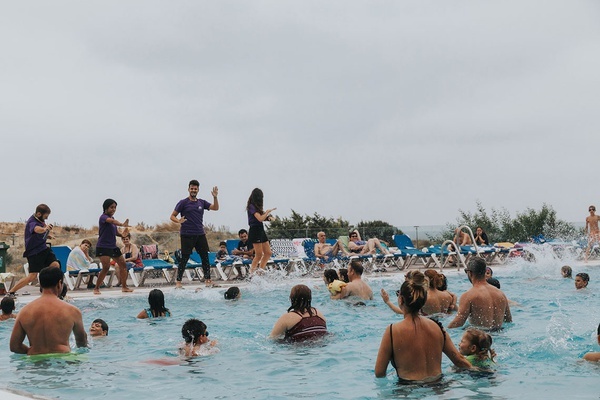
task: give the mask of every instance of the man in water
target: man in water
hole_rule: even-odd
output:
[[[330,297],[333,299],[340,299],[352,296],[358,297],[364,300],[373,300],[373,292],[369,285],[362,280],[363,266],[359,260],[352,260],[348,269],[348,275],[350,282],[344,287],[338,295]]]
[[[317,235],[318,241],[314,246],[314,251],[315,257],[320,259],[325,263],[331,262],[333,258],[339,253],[340,249],[339,241],[334,244],[336,245],[331,245],[328,243],[326,243],[326,236],[325,232],[320,231]]]
[[[90,334],[90,336],[94,337],[103,336],[107,336],[108,334],[109,329],[108,325],[104,320],[100,319],[95,319],[92,323],[89,330]]]
[[[600,233],[599,224],[600,216],[595,214],[596,209],[594,205],[591,205],[589,208],[590,215],[586,218],[586,225],[585,229],[588,234],[588,244],[586,249],[585,258],[585,262],[587,262],[591,248],[595,244],[600,244]]]
[[[46,244],[46,240],[54,226],[45,222],[48,218],[51,212],[50,208],[45,204],[41,204],[36,207],[35,213],[28,219],[25,228],[24,238],[25,240],[25,251],[22,257],[26,257],[29,265],[29,274],[17,282],[10,293],[13,297],[17,291],[35,280],[42,268],[50,266],[60,267],[60,265],[51,249]]]
[[[459,298],[459,306],[457,314],[453,321],[448,326],[448,328],[462,327],[468,318],[471,325],[483,328],[496,330],[502,327],[503,322],[512,322],[512,318],[507,297],[501,290],[487,283],[485,276],[486,272],[486,263],[484,259],[480,257],[473,257],[469,262],[465,271],[473,286]]]
[[[578,291],[580,289],[584,289],[588,286],[589,280],[589,275],[586,273],[578,273],[575,278],[574,283],[575,283],[575,287]]]
[[[63,274],[59,267],[46,267],[41,270],[38,277],[42,291],[41,296],[24,307],[17,315],[10,340],[10,350],[15,353],[31,355],[57,353],[69,353],[71,349],[69,343],[70,332],[74,334],[77,347],[87,347],[87,335],[85,331],[80,310],[76,307],[58,298],[63,288]],[[23,344],[27,336],[30,346]]]
[[[188,187],[189,196],[178,202],[170,217],[171,221],[180,225],[181,252],[182,256],[178,268],[176,280],[176,288],[182,288],[182,277],[193,249],[196,249],[201,258],[206,287],[213,287],[210,273],[210,266],[208,254],[209,248],[203,224],[203,216],[205,210],[213,210],[215,211],[219,209],[218,194],[218,187],[214,186],[211,192],[213,199],[213,203],[197,198],[199,190],[199,182],[196,180],[190,180]],[[181,218],[176,217],[181,213]]]

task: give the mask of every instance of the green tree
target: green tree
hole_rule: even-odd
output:
[[[386,222],[379,220],[372,221],[360,221],[356,227],[357,228],[363,240],[371,238],[378,238],[384,241],[388,244],[393,244],[393,235],[398,234],[402,234],[401,230]]]

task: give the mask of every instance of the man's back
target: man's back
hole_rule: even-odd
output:
[[[373,294],[372,290],[368,284],[361,279],[354,279],[345,287],[347,296],[354,296],[359,297],[364,300],[373,300]]]
[[[469,318],[469,322],[473,325],[484,328],[497,329],[501,327],[505,319],[505,315],[509,315],[507,321],[510,321],[510,312],[507,299],[503,292],[490,284],[485,282],[475,284],[472,288],[462,295],[459,301],[459,314],[463,309],[463,304],[468,306],[470,311]]]
[[[25,335],[29,338],[30,347],[26,354],[67,353],[71,351],[69,344],[69,339],[71,332],[75,332],[78,346],[85,346],[87,339],[83,325],[81,312],[75,307],[59,299],[53,295],[43,295],[24,307],[18,314],[11,338],[11,350],[16,351],[16,344],[24,341],[17,341]]]

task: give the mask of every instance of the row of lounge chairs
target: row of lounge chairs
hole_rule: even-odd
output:
[[[350,253],[348,249],[348,235],[326,241],[333,246],[337,241],[341,246],[341,254],[328,260],[322,260],[315,256],[314,249],[317,240],[312,238],[280,239],[271,240],[272,257],[266,268],[286,273],[306,274],[326,268],[341,268],[353,259],[360,259],[368,272],[379,272],[391,269],[403,270],[410,267],[437,268],[442,269],[450,266],[465,267],[469,258],[475,255],[483,256],[490,263],[496,261],[504,262],[514,249],[494,246],[463,246],[457,251],[450,251],[446,244],[420,249],[415,248],[410,238],[406,235],[394,235],[394,241],[397,249],[391,249],[389,254],[380,253],[376,254],[361,255]],[[179,260],[175,257],[175,265],[160,259],[157,245],[142,245],[140,249],[143,267],[133,267],[128,270],[129,277],[136,287],[145,285],[148,278],[162,279],[166,284],[174,283]],[[215,252],[209,252],[209,261],[212,270],[211,274],[224,281],[244,277],[248,271],[252,260],[230,257],[219,261]],[[53,250],[63,269],[66,284],[72,290],[79,289],[86,278],[95,276],[100,272],[100,268],[95,268],[72,271],[66,270],[66,263],[71,249],[67,246],[54,246]],[[193,252],[186,266],[184,276],[188,281],[203,280],[203,275],[199,253]],[[103,283],[110,288],[115,278],[115,271],[112,266]],[[230,255],[240,242],[236,238],[225,241]],[[27,263],[24,267],[27,274]]]

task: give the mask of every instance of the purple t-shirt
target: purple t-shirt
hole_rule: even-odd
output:
[[[249,203],[247,211],[248,215],[248,222],[249,226],[262,226],[263,222],[259,221],[254,215],[258,210],[255,205]]]
[[[204,235],[205,233],[203,225],[203,217],[204,211],[210,209],[211,204],[205,200],[197,198],[196,201],[192,201],[187,197],[176,204],[175,211],[185,217],[186,221],[181,224],[180,234],[185,235]]]
[[[97,247],[111,249],[117,248],[116,242],[117,226],[111,223],[106,222],[107,219],[112,217],[104,213],[99,217],[99,238],[97,243]]]
[[[46,225],[45,223],[39,220],[33,214],[28,220],[25,227],[25,232],[24,236],[25,240],[25,252],[23,253],[23,257],[29,257],[37,254],[43,251],[47,248],[46,243],[47,233],[41,234],[35,233],[34,230],[36,226],[45,227]]]

